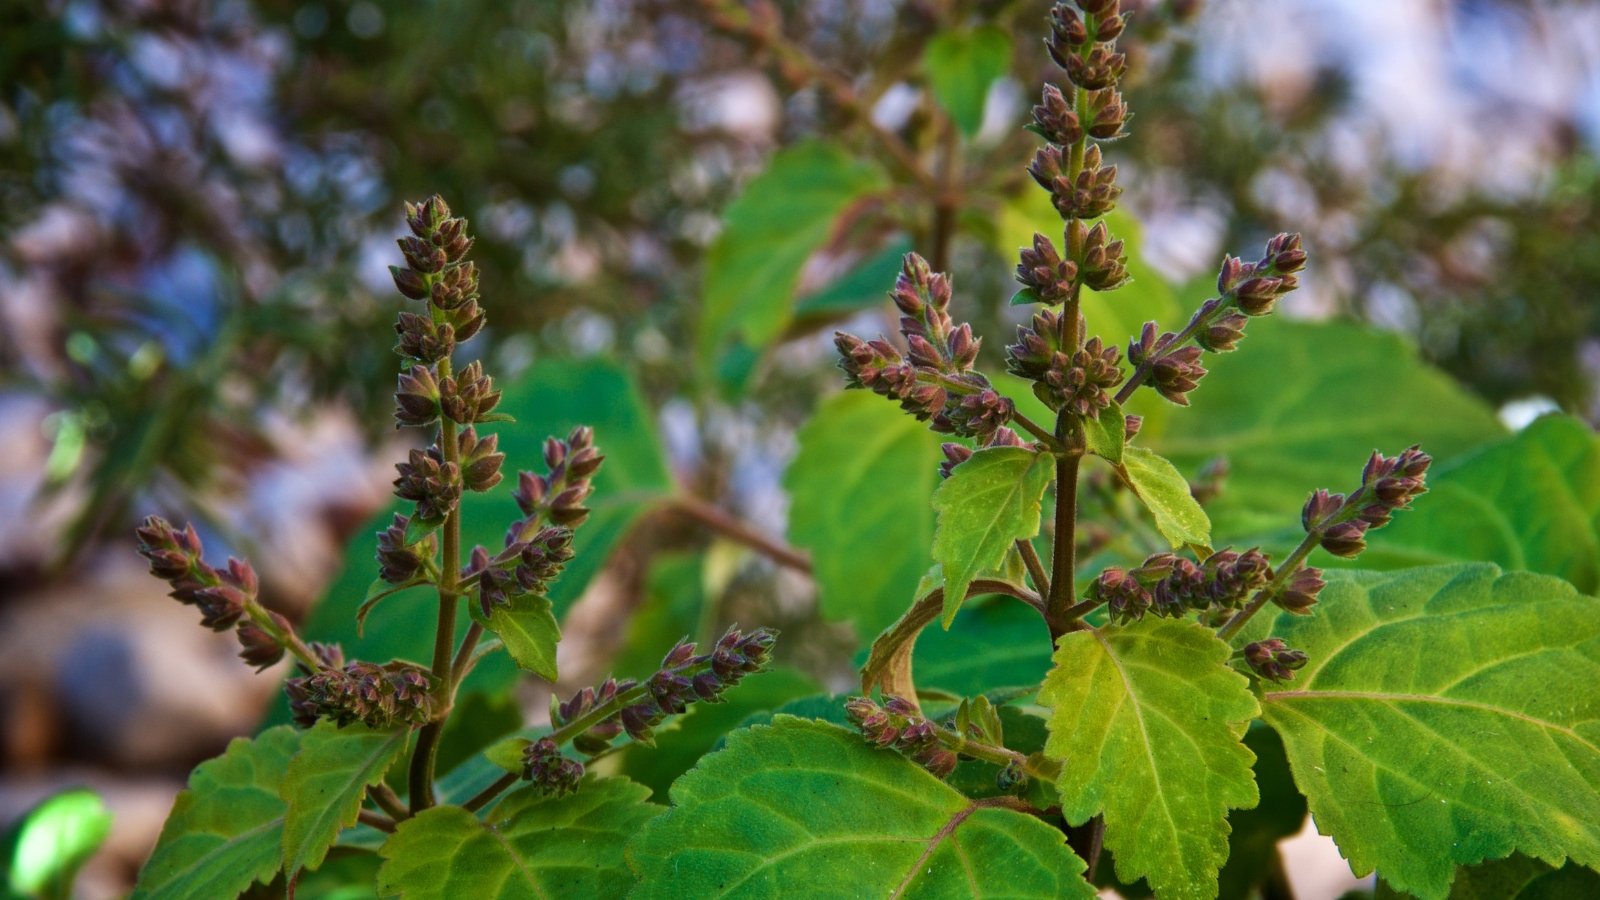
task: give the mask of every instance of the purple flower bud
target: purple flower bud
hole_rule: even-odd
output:
[[[1360,554],[1366,545],[1364,536],[1369,524],[1359,520],[1342,522],[1329,526],[1323,534],[1321,545],[1326,551],[1343,558],[1352,558]]]
[[[1287,611],[1296,614],[1308,614],[1315,603],[1321,590],[1326,586],[1321,570],[1313,567],[1308,567],[1297,570],[1282,590],[1272,599],[1276,604]]]
[[[1332,494],[1324,489],[1317,489],[1302,508],[1302,526],[1308,533],[1322,527],[1343,509],[1345,498],[1342,494]]]
[[[1303,651],[1290,649],[1281,639],[1273,638],[1251,643],[1244,648],[1244,658],[1252,670],[1262,677],[1277,681],[1287,681],[1293,678],[1293,671],[1300,669],[1307,663],[1308,657]]]

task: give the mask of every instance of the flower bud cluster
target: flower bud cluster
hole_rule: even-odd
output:
[[[1288,681],[1292,679],[1294,671],[1304,667],[1308,660],[1307,654],[1302,651],[1291,649],[1281,639],[1273,638],[1245,645],[1244,659],[1253,671],[1262,677],[1277,681]]]
[[[1170,553],[1158,553],[1147,558],[1142,565],[1129,571],[1116,567],[1107,568],[1089,587],[1088,598],[1106,604],[1112,621],[1118,624],[1141,619],[1147,611],[1162,617],[1180,617],[1193,610],[1209,616],[1240,608],[1252,593],[1268,584],[1273,574],[1268,558],[1257,547],[1241,552],[1225,549],[1215,552],[1201,564]]]
[[[520,539],[520,535],[544,521],[576,529],[588,516],[591,510],[582,504],[593,491],[592,479],[605,459],[594,445],[593,430],[586,426],[578,426],[564,440],[550,436],[544,443],[543,454],[547,470],[545,476],[521,471],[514,498],[526,518],[512,525],[506,541],[508,547]]]
[[[441,522],[459,502],[463,485],[458,464],[446,460],[437,443],[423,449],[410,449],[407,461],[395,464],[398,474],[394,483],[396,497],[417,503],[416,517],[426,522]]]
[[[619,732],[626,732],[634,741],[651,742],[654,730],[667,716],[685,713],[694,701],[720,702],[723,694],[747,675],[763,670],[769,662],[776,635],[770,629],[758,628],[746,633],[730,627],[709,653],[698,654],[694,642],[681,641],[664,656],[661,668],[642,683],[644,695],[600,721],[575,740],[575,746],[586,752],[600,752]],[[586,689],[553,710],[553,723],[559,728],[640,687],[635,681],[608,681],[598,690]]]
[[[565,757],[554,740],[547,737],[533,742],[524,748],[522,778],[531,782],[534,790],[544,795],[561,796],[575,791],[585,772],[585,767],[577,761]]]
[[[1103,166],[1101,151],[1097,146],[1090,145],[1084,154],[1082,166],[1075,176],[1065,167],[1067,162],[1061,147],[1051,144],[1037,151],[1028,171],[1037,183],[1051,194],[1053,204],[1062,218],[1071,220],[1095,218],[1113,210],[1123,190],[1116,182],[1117,166]]]
[[[512,542],[499,558],[491,558],[483,546],[474,547],[469,562],[462,572],[462,580],[477,577],[480,606],[485,616],[489,615],[494,607],[509,604],[515,595],[547,593],[550,584],[574,556],[572,548],[573,531],[563,526],[549,526],[538,530],[530,539]]]
[[[397,289],[407,298],[428,303],[427,313],[401,312],[395,327],[400,337],[395,352],[429,367],[450,357],[457,344],[477,334],[486,318],[479,304],[477,269],[465,257],[473,243],[463,218],[451,217],[449,207],[436,195],[418,204],[406,204],[406,221],[410,234],[398,240],[407,267],[390,267]]]
[[[1012,401],[997,392],[983,375],[973,370],[980,344],[967,323],[955,325],[947,312],[952,293],[947,275],[932,272],[926,261],[915,253],[907,254],[891,295],[901,313],[900,328],[908,349],[904,354],[885,339],[865,340],[844,332],[835,333],[835,343],[841,358],[838,366],[847,374],[847,386],[864,388],[899,402],[901,407],[938,432],[987,439],[1010,420],[1015,410]]]
[[[1099,337],[1091,338],[1079,349],[1073,350],[1063,342],[1063,325],[1060,315],[1047,308],[1035,313],[1031,325],[1018,325],[1016,343],[1007,347],[1007,370],[1032,381],[1034,394],[1053,411],[1069,410],[1081,417],[1098,418],[1100,411],[1110,406],[1113,392],[1124,376],[1118,362],[1120,353],[1116,347],[1104,347]]]
[[[151,574],[168,582],[173,598],[200,611],[202,625],[216,632],[234,630],[241,645],[240,657],[260,670],[275,663],[285,654],[284,636],[290,633],[292,626],[284,617],[263,607],[258,600],[259,586],[256,574],[248,562],[230,557],[224,569],[217,569],[204,562],[202,541],[191,523],[180,531],[162,517],[146,517],[136,531],[139,552],[148,561]],[[271,623],[269,628],[256,620],[263,618]]]
[[[391,524],[383,530],[377,533],[378,547],[376,554],[381,578],[389,584],[402,584],[411,580],[424,570],[426,563],[434,557],[436,544],[432,533],[409,545],[406,542],[406,531],[411,518],[401,514],[395,514]]]
[[[1200,347],[1180,344],[1173,332],[1158,333],[1157,322],[1145,322],[1140,334],[1131,340],[1128,349],[1128,360],[1136,366],[1150,366],[1149,384],[1167,400],[1182,406],[1189,405],[1187,394],[1195,388],[1207,371],[1199,362],[1203,352]]]
[[[431,689],[433,680],[425,668],[396,660],[384,665],[358,661],[341,666],[332,664],[315,672],[289,679],[285,687],[294,721],[303,727],[310,727],[323,718],[332,719],[341,727],[357,721],[377,730],[397,724],[422,725],[432,717]],[[340,660],[337,649],[323,653],[330,663]]]
[[[852,697],[845,704],[846,713],[865,737],[879,747],[896,749],[938,777],[946,778],[953,772],[958,762],[958,755],[940,741],[940,729],[936,724],[921,715],[917,708],[900,697],[886,695],[882,706],[867,697]]]
[[[1320,489],[1313,493],[1302,509],[1302,524],[1308,534],[1316,534],[1323,549],[1342,558],[1353,558],[1365,549],[1367,530],[1387,524],[1395,511],[1407,508],[1414,497],[1426,492],[1425,475],[1432,459],[1417,446],[1412,446],[1395,457],[1386,457],[1375,451],[1364,468],[1361,488],[1347,496]]]

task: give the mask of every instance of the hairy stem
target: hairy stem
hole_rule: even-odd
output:
[[[1037,591],[1043,596],[1048,596],[1050,592],[1050,582],[1045,572],[1042,562],[1030,540],[1020,539],[1015,542],[1017,548]]]
[[[672,508],[694,519],[713,531],[757,551],[779,564],[810,575],[813,567],[808,556],[776,539],[761,533],[749,525],[715,506],[690,495],[681,494],[672,500]]]
[[[1253,595],[1252,599],[1231,618],[1216,634],[1225,641],[1230,639],[1265,605],[1274,597],[1302,566],[1303,562],[1321,540],[1323,535],[1322,529],[1312,529],[1283,563],[1279,566],[1273,579]]]
[[[452,699],[468,669],[479,641],[484,632],[483,626],[477,622],[473,622],[464,637],[462,642],[455,655],[450,668],[450,675],[452,686]]]
[[[358,821],[386,833],[393,833],[396,829],[395,821],[384,815],[368,810],[363,809],[358,811]]]
[[[1074,593],[1075,561],[1076,491],[1081,458],[1077,455],[1058,456],[1056,467],[1056,500],[1053,562],[1046,613],[1052,644],[1068,630],[1070,621],[1068,613]]]

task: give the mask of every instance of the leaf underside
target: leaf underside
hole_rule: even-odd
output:
[[[1600,864],[1600,683],[1600,603],[1552,577],[1523,573],[1503,574],[1492,564],[1416,568],[1398,573],[1347,572],[1332,574],[1313,618],[1283,616],[1258,628],[1308,652],[1311,662],[1291,684],[1267,689],[1262,702],[1266,720],[1282,735],[1295,777],[1321,830],[1333,837],[1358,874],[1377,869],[1389,884],[1425,898],[1447,897],[1455,867],[1520,853],[1558,866],[1568,858],[1590,867]]]
[[[730,734],[725,750],[712,754],[672,786],[673,809],[649,823],[628,847],[629,863],[642,880],[631,896],[638,898],[782,897],[835,898],[880,897],[997,897],[1028,898],[1093,897],[1094,889],[1080,877],[1085,865],[1066,847],[1062,833],[1029,815],[1006,808],[976,804],[898,754],[869,747],[858,735],[837,726],[781,715],[769,726],[756,726]]]
[[[1254,807],[1258,798],[1252,768],[1254,756],[1240,739],[1259,708],[1246,679],[1226,665],[1230,650],[1211,630],[1192,622],[1149,618],[1127,626],[1068,633],[1060,639],[1052,670],[1040,692],[1040,702],[1052,708],[1046,754],[1064,764],[1059,784],[1065,818],[1076,824],[1103,813],[1106,845],[1115,856],[1118,877],[1129,884],[1143,876],[1162,898],[1211,898],[1217,892],[1217,874],[1228,853],[1227,809]]]
[[[488,627],[500,638],[507,651],[521,668],[553,683],[558,678],[556,651],[560,636],[560,629],[552,611],[552,603],[542,595],[522,594],[512,597],[509,604],[493,607],[487,619]]]

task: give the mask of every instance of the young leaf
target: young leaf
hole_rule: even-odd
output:
[[[981,129],[989,86],[1009,71],[1012,53],[1011,40],[1004,30],[994,27],[981,27],[969,30],[942,31],[927,43],[924,58],[927,77],[934,96],[964,134],[970,138]]]
[[[709,756],[671,787],[673,808],[645,826],[627,847],[628,864],[642,877],[633,898],[785,896],[802,884],[808,897],[902,897],[943,896],[1033,898],[1092,897],[1095,891],[1080,877],[1085,865],[1066,848],[1062,834],[1034,817],[1000,805],[1001,801],[972,801],[895,752],[870,748],[857,734],[825,723],[777,715],[772,723],[731,733],[725,749]]]
[[[1131,446],[1123,450],[1123,461],[1117,471],[1153,515],[1158,529],[1175,549],[1187,544],[1206,546],[1210,544],[1210,522],[1205,511],[1193,497],[1187,482],[1170,461],[1143,447]]]
[[[1039,530],[1042,496],[1053,475],[1053,456],[1017,447],[995,447],[978,450],[935,490],[931,503],[939,518],[933,545],[933,557],[942,566],[945,583],[942,622],[947,629],[964,600],[968,585],[980,573],[999,565],[1016,540],[1032,538]]]
[[[342,728],[325,719],[303,734],[298,752],[289,765],[278,793],[288,805],[283,825],[283,871],[292,877],[299,869],[316,869],[321,863],[342,829],[354,825],[367,788],[381,780],[406,747],[410,733],[406,728],[378,732],[356,724]]]
[[[223,755],[199,765],[191,775],[187,789],[179,794],[152,854],[141,871],[132,897],[189,898],[200,900],[240,894],[255,881],[269,881],[281,866],[285,805],[278,791],[302,735],[290,726],[271,728],[253,739],[238,738],[231,742]]]
[[[1108,408],[1101,411],[1098,418],[1084,419],[1084,425],[1087,451],[1114,464],[1119,464],[1123,462],[1125,440],[1125,416],[1120,405],[1113,401]]]
[[[894,622],[914,598],[914,591],[930,562],[927,550],[934,536],[934,515],[926,500],[938,482],[939,438],[885,399],[863,391],[848,391],[827,398],[799,434],[799,450],[783,479],[792,500],[788,531],[793,544],[810,549],[821,608],[830,619],[853,620],[859,636],[871,636]]]
[[[492,607],[487,619],[487,625],[503,642],[507,650],[520,667],[554,683],[557,679],[556,648],[560,638],[560,628],[553,614],[551,602],[542,595],[521,594],[513,597],[509,604]]]
[[[404,535],[405,545],[409,547],[438,530],[444,523],[444,518],[426,520],[414,515],[408,520]]]
[[[1551,415],[1539,419],[1513,437],[1429,472],[1427,497],[1389,526],[1372,534],[1370,550],[1359,561],[1365,568],[1390,568],[1458,561],[1490,561],[1514,570],[1534,571],[1559,576],[1587,594],[1600,589],[1600,438],[1586,425],[1571,417]]]
[[[110,831],[112,818],[98,794],[86,788],[71,788],[52,795],[24,814],[15,827],[3,860],[9,896],[23,897],[66,898],[71,896],[73,883],[79,869],[100,846]]]
[[[1331,573],[1314,617],[1281,616],[1250,631],[1275,636],[1310,655],[1310,662],[1289,684],[1268,686],[1261,700],[1266,720],[1282,735],[1295,778],[1321,830],[1331,835],[1358,874],[1378,868],[1390,884],[1424,898],[1446,897],[1455,867],[1520,852],[1556,865],[1568,858],[1591,867],[1600,864],[1600,691],[1600,603],[1556,579],[1479,564],[1422,568],[1393,573]]]
[[[1228,853],[1227,809],[1253,807],[1259,799],[1251,768],[1254,757],[1240,739],[1259,708],[1246,679],[1226,665],[1231,651],[1211,630],[1192,622],[1149,618],[1129,626],[1067,633],[1060,639],[1052,668],[1039,694],[1040,703],[1052,708],[1046,754],[1064,764],[1059,784],[1064,818],[1075,825],[1103,812],[1106,846],[1115,856],[1117,877],[1128,884],[1143,876],[1162,898],[1215,897],[1218,872]]]
[[[839,217],[852,203],[887,186],[884,173],[832,144],[812,141],[776,153],[766,170],[750,182],[725,212],[723,229],[708,251],[702,295],[703,309],[699,329],[699,355],[703,371],[711,371],[724,342],[737,336],[759,350],[779,334],[790,320],[801,271],[809,257],[827,242]]]
[[[524,898],[619,896],[629,880],[622,853],[625,842],[662,809],[647,802],[648,790],[623,778],[586,779],[575,793],[560,797],[541,797],[529,789],[514,793],[499,803],[485,821],[459,806],[437,806],[403,822],[379,851],[385,861],[379,872],[378,887],[381,896],[402,896],[408,900],[453,900],[457,898],[520,900]]]

